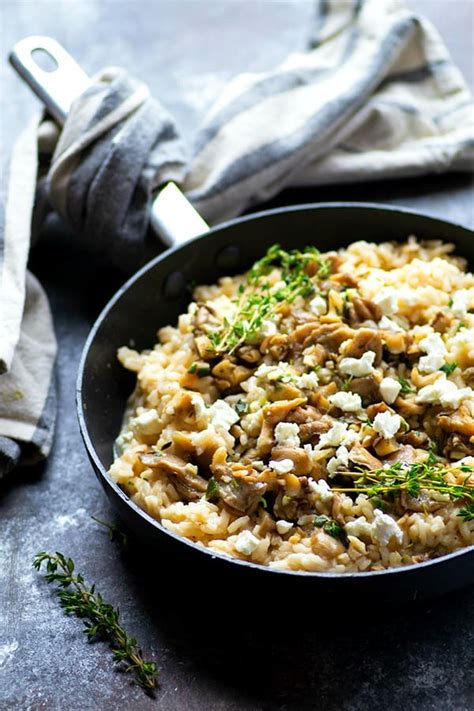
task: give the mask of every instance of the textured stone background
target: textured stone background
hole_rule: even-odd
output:
[[[158,550],[140,558],[135,552],[121,553],[90,515],[112,521],[114,516],[93,474],[78,434],[74,401],[74,384],[80,351],[93,320],[122,278],[102,265],[95,265],[75,246],[72,234],[52,223],[32,258],[32,267],[46,287],[51,300],[59,342],[59,420],[54,450],[47,465],[34,471],[18,472],[0,488],[0,709],[258,709],[469,709],[474,707],[474,605],[471,588],[409,611],[358,615],[350,600],[336,619],[325,614],[325,601],[310,599],[262,600],[258,590],[226,589],[220,580],[187,579],[163,563]],[[184,132],[191,139],[194,126],[226,81],[240,71],[270,69],[290,51],[304,46],[313,10],[311,1],[217,0],[93,0],[49,1],[2,0],[0,7],[1,56],[0,131],[2,163],[19,128],[38,104],[4,62],[11,44],[27,34],[49,34],[59,39],[90,73],[106,64],[122,64],[149,83],[151,88],[176,115]],[[162,671],[162,684],[155,700],[148,699],[126,676],[111,671],[110,657],[102,644],[86,645],[78,620],[65,618],[42,579],[31,570],[31,558],[38,549],[61,550],[73,557],[89,579],[97,581],[104,595],[120,607],[127,627],[137,636],[147,654],[155,656]],[[444,175],[421,179],[291,193],[281,196],[278,203],[340,199],[377,200],[410,206],[474,227],[473,186],[468,176]],[[474,3],[470,0],[419,0],[410,4],[433,19],[472,86],[474,77],[473,46]],[[229,603],[216,606],[216,595]]]

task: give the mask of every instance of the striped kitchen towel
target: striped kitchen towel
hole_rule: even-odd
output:
[[[51,449],[56,411],[56,398],[54,376],[54,363],[56,352],[56,343],[48,301],[42,288],[34,276],[26,268],[30,245],[32,216],[38,167],[38,136],[40,116],[33,119],[18,139],[12,152],[8,174],[8,185],[0,214],[0,477],[19,463],[31,464],[46,456]]]
[[[441,38],[433,25],[397,0],[321,0],[317,5],[317,15],[310,51],[291,55],[281,66],[267,73],[240,75],[226,87],[198,133],[194,155],[184,187],[197,208],[210,223],[235,216],[258,203],[269,199],[284,188],[367,181],[453,170],[472,170],[474,158],[474,107],[471,95],[461,74],[453,63]],[[446,3],[446,12],[450,12],[450,3]]]
[[[85,242],[110,255],[111,260],[133,268],[149,247],[146,218],[154,190],[165,180],[176,179],[209,223],[232,217],[289,187],[372,180],[450,170],[471,170],[474,158],[474,109],[470,93],[434,27],[397,0],[319,0],[310,49],[290,56],[279,68],[264,74],[240,75],[225,88],[197,133],[194,152],[184,176],[181,143],[172,120],[141,84],[121,70],[102,71],[73,104],[58,142],[52,149],[50,170],[42,189],[55,209],[72,225]],[[38,121],[25,132],[14,151],[3,227],[0,231],[0,373],[0,473],[20,461],[32,461],[49,453],[54,423],[54,335],[46,299],[37,282],[26,271],[37,164]]]

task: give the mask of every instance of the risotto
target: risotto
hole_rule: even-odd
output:
[[[217,285],[196,287],[193,301],[175,326],[161,327],[155,347],[141,353],[124,346],[117,355],[123,366],[137,374],[137,386],[130,399],[110,474],[132,500],[169,530],[213,551],[279,569],[342,572],[375,570],[416,563],[474,544],[474,277],[447,243],[418,241],[412,237],[402,244],[356,242],[341,250],[321,253],[313,247],[288,252],[276,245],[244,275],[222,278]]]

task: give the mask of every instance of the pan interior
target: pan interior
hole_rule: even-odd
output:
[[[472,233],[465,228],[421,215],[401,210],[376,206],[333,204],[280,209],[228,223],[185,245],[152,261],[128,282],[111,301],[97,321],[86,344],[79,376],[78,408],[89,448],[94,450],[103,468],[107,470],[113,459],[113,443],[119,431],[127,399],[133,389],[135,377],[118,364],[116,353],[119,346],[128,345],[139,350],[154,347],[158,328],[175,323],[180,313],[185,311],[190,300],[193,286],[202,283],[214,283],[220,276],[244,271],[276,241],[286,248],[299,248],[311,244],[323,251],[335,249],[361,239],[369,241],[404,240],[413,233],[420,239],[442,239],[456,244],[457,252],[467,258],[471,265],[474,261],[474,243]]]

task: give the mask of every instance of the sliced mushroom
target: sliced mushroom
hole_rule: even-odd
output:
[[[357,465],[367,469],[372,470],[379,469],[382,465],[382,461],[372,455],[366,448],[360,445],[356,445],[349,451],[349,460]]]
[[[376,355],[374,363],[377,367],[380,363],[382,358],[382,343],[380,335],[377,331],[365,328],[360,328],[348,346],[344,351],[344,357],[351,357],[359,359],[367,351],[373,351]]]
[[[165,473],[183,497],[190,501],[194,501],[200,499],[207,489],[208,482],[197,473],[197,466],[189,463],[177,456],[169,453],[145,453],[139,457],[142,463],[156,470]]]
[[[437,423],[442,429],[448,432],[454,432],[469,437],[474,437],[474,417],[468,404],[462,403],[458,410],[453,413],[440,413],[437,417]]]
[[[343,341],[353,338],[356,332],[353,329],[339,321],[332,323],[318,324],[317,322],[305,324],[299,327],[291,334],[291,338],[296,341],[303,344],[305,348],[310,345],[319,343],[323,346],[330,352],[337,353]]]
[[[356,326],[365,321],[371,321],[378,322],[381,318],[383,314],[380,307],[368,299],[357,297],[353,297],[348,306],[348,318],[349,322],[352,326]]]
[[[348,388],[351,392],[359,394],[364,402],[373,402],[380,400],[379,385],[379,379],[375,374],[371,374],[363,377],[354,378],[350,381]]]
[[[307,452],[300,448],[295,448],[283,446],[274,446],[271,452],[271,460],[280,461],[284,459],[288,459],[292,461],[294,465],[292,472],[297,475],[305,475],[310,473],[312,469],[312,464]]]
[[[218,496],[225,504],[235,510],[249,514],[253,513],[259,505],[262,495],[266,492],[267,485],[262,482],[250,482],[233,479],[229,482],[219,481],[218,486]]]
[[[289,412],[299,406],[306,402],[306,398],[297,398],[290,400],[281,400],[266,406],[263,411],[263,425],[257,441],[257,445],[256,449],[258,456],[266,455],[270,452],[273,442],[273,430],[275,425],[280,422],[287,419]]]

